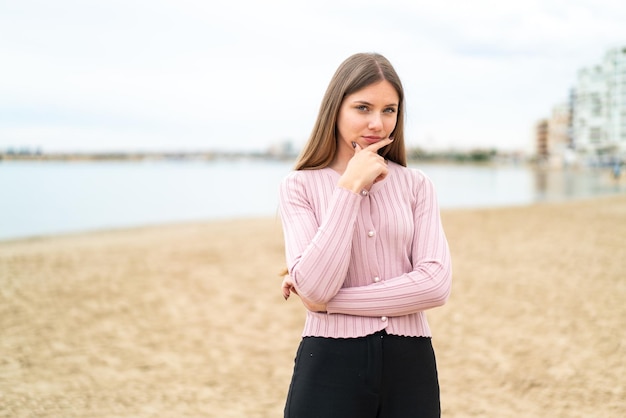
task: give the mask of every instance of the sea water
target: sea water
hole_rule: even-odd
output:
[[[241,159],[228,161],[38,162],[0,162],[0,240],[44,235],[187,221],[277,216],[278,183],[292,169],[293,161]],[[565,170],[545,172],[521,165],[485,166],[442,164],[413,164],[434,181],[441,209],[519,205],[548,200],[559,200],[626,192],[626,186],[607,181],[608,176],[605,172]]]

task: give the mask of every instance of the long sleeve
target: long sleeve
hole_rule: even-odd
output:
[[[356,194],[337,186],[340,175],[331,168],[297,171],[287,176],[280,186],[279,208],[282,219],[288,270],[300,295],[314,302],[327,304],[327,313],[308,312],[302,336],[317,336],[343,338],[363,336],[384,329],[393,334],[412,336],[431,336],[424,310],[444,304],[450,294],[451,282],[451,264],[448,246],[442,227],[433,183],[422,172],[388,162],[388,177],[372,186],[369,193]]]
[[[343,288],[337,294],[327,305],[328,312],[368,316],[397,316],[410,314],[443,305],[450,296],[452,272],[451,259],[448,244],[441,223],[438,205],[433,183],[424,176],[414,192],[418,198],[414,210],[414,231],[411,255],[413,267],[412,271],[375,283],[364,286]]]
[[[334,296],[343,284],[349,263],[354,226],[362,197],[345,189],[334,186],[332,179],[308,176],[309,172],[294,172],[281,183],[280,192],[280,211],[283,222],[287,260],[289,273],[299,294],[308,299],[317,303],[326,303]],[[307,196],[307,176],[312,191],[322,197],[324,209],[322,213],[315,211],[314,201]],[[319,214],[322,219],[318,219]]]

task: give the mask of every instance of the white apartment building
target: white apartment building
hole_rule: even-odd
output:
[[[581,69],[577,75],[577,80],[574,90],[572,106],[573,111],[572,120],[572,146],[579,153],[601,157],[617,156],[626,157],[626,46],[609,50],[601,63],[595,66]]]
[[[622,151],[626,150],[626,45],[625,47],[612,49],[606,54],[604,64],[607,80],[607,133],[609,140],[616,141]]]

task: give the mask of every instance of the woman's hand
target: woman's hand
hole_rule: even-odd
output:
[[[387,165],[383,157],[378,154],[378,150],[392,143],[394,139],[386,138],[363,149],[356,143],[354,143],[355,154],[348,163],[344,172],[339,180],[338,185],[359,194],[364,189],[369,188],[373,184],[384,179],[388,173]]]
[[[283,280],[282,283],[281,288],[284,299],[287,300],[292,292],[297,295],[297,292],[289,275],[285,275]]]
[[[289,297],[291,293],[293,293],[299,296],[303,304],[308,311],[322,313],[326,312],[326,305],[314,303],[300,296],[297,292],[289,275],[285,275],[281,286],[282,294],[286,301]]]

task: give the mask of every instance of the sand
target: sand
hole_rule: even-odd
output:
[[[297,299],[282,300],[278,273],[284,263],[280,221],[272,218],[184,224],[60,236],[0,243],[0,417],[280,417],[303,322],[304,311]],[[429,313],[439,368],[444,417],[622,417],[626,411],[626,195],[591,200],[510,208],[444,211],[443,220],[453,254],[454,277],[453,292],[448,304]]]

